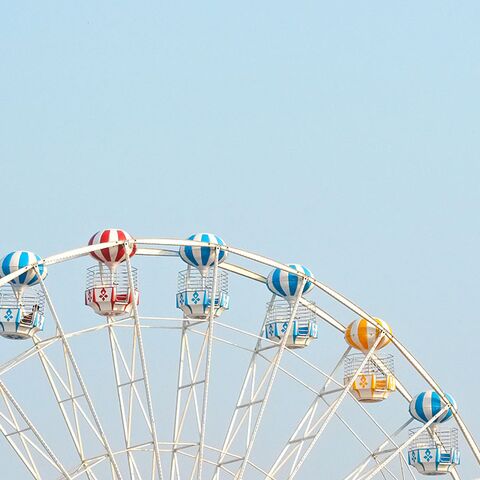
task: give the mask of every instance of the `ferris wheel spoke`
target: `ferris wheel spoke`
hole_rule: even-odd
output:
[[[372,451],[370,453],[364,460],[360,465],[359,465],[349,474],[343,480],[357,480],[359,476],[365,469],[373,458],[378,464],[378,458],[390,443],[396,448],[398,447],[394,440],[397,437],[413,422],[413,418],[411,418],[403,424],[380,445]],[[406,465],[411,477],[414,479],[416,478],[414,472],[407,463]],[[405,457],[401,456],[403,463],[406,463]]]
[[[370,455],[348,475],[343,480],[357,480],[361,474],[368,466],[372,459],[378,464],[381,456],[393,452],[399,452],[398,454],[400,461],[402,473],[405,474],[405,469],[413,479],[417,478],[412,467],[407,461],[404,455],[400,453],[401,451],[399,445],[393,440],[412,423],[413,418],[411,418],[392,434],[387,436],[387,440],[386,440],[372,452],[370,452]],[[437,432],[430,426],[426,428],[430,437],[435,439],[437,444],[442,444],[442,440],[438,436]],[[452,468],[448,473],[455,480],[461,479],[456,469],[457,468]],[[389,449],[386,448],[390,443],[394,447]]]
[[[340,395],[323,413],[318,413],[319,404],[323,398],[317,396],[309,408],[273,466],[268,474],[273,478],[278,472],[287,462],[289,458],[293,457],[294,459],[289,470],[288,480],[293,479],[300,469],[304,462],[311,452],[317,442],[343,401],[349,393],[350,389],[358,376],[362,371],[364,367],[373,355],[376,348],[384,336],[380,335],[350,379]],[[343,362],[346,352],[334,369],[338,369]]]
[[[74,440],[77,450],[82,460],[84,460],[83,455],[81,435],[78,420],[78,411],[82,412],[82,416],[87,419],[86,423],[100,441],[108,456],[111,464],[113,478],[122,479],[122,475],[96,411],[92,400],[80,371],[79,367],[64,331],[61,323],[46,286],[40,275],[38,275],[40,285],[43,291],[48,307],[56,325],[57,333],[61,340],[63,349],[63,356],[68,377],[60,382],[67,393],[67,398],[61,398],[60,393],[54,378],[46,368],[48,380],[67,425],[67,427]],[[63,404],[67,402],[71,402],[74,412],[72,420]],[[39,356],[44,367],[49,363],[51,367],[52,362],[46,362],[46,352],[40,351]],[[87,416],[78,402],[82,397],[85,401],[89,414]],[[57,368],[55,370],[57,378],[62,378]]]
[[[411,418],[392,434],[388,434],[378,421],[377,421],[359,400],[350,392],[351,397],[364,413],[376,426],[386,438],[386,439],[380,446],[373,450],[371,450],[367,447],[369,455],[365,460],[365,466],[368,464],[369,460],[373,458],[377,464],[378,462],[377,455],[390,443],[396,448],[398,446],[394,439],[414,420]],[[400,456],[401,461],[406,467],[413,479],[416,478],[412,468],[404,457]],[[361,464],[354,472],[358,469],[364,470]],[[354,473],[351,473],[345,480],[349,479]],[[344,424],[350,429],[347,423]],[[344,421],[339,417],[342,422]]]
[[[215,311],[215,306],[218,284],[218,265],[220,251],[216,247],[213,268],[213,279],[211,291],[211,306],[208,318],[207,333],[205,339],[207,345],[206,354],[202,404],[201,425],[198,454],[198,464],[197,479],[202,480],[202,475],[203,469],[206,428],[210,379],[213,344],[213,335]]]
[[[267,349],[262,347],[262,339],[269,313],[273,307],[276,295],[273,295],[267,309],[267,312],[258,337],[257,344],[251,358],[234,412],[223,444],[222,451],[218,459],[214,476],[215,480],[219,479],[220,465],[227,463],[240,463],[235,478],[241,480],[249,464],[249,460],[277,374],[279,370],[282,357],[287,345],[287,340],[293,328],[293,324],[306,282],[305,278],[300,281],[300,286],[291,306],[290,315],[285,330],[284,336],[278,344],[267,346],[270,351],[273,346],[274,352],[272,360],[267,363],[267,367],[257,382],[259,364],[257,361],[261,353],[266,351]],[[243,426],[246,434],[246,441],[244,454],[238,459],[225,460],[233,444],[237,439]]]
[[[285,368],[280,365],[279,370],[287,376],[301,385],[319,397],[321,397],[328,408],[331,405],[326,401],[326,397],[344,390],[344,385],[335,380],[334,376],[341,365],[345,356],[351,351],[350,346],[345,353],[344,353],[331,374],[327,374],[317,367],[313,369],[326,378],[325,383],[319,394],[318,390],[305,383],[295,375],[291,373]],[[368,446],[341,416],[336,412],[335,416],[339,419],[352,434],[371,455],[373,452]],[[215,337],[215,341],[227,344],[233,347],[243,349],[250,352],[254,352],[254,349],[244,347],[232,342],[226,340],[219,337]],[[239,329],[223,324],[217,322],[217,324],[233,330],[239,331],[255,338],[262,338],[257,335],[251,334],[244,332]],[[352,397],[370,418],[371,416],[362,404],[355,399],[352,395]],[[264,355],[259,354],[259,357],[263,358],[267,363],[272,361]],[[388,437],[388,435],[373,418],[372,419],[384,434]],[[249,410],[249,420],[248,427],[251,427],[251,413]],[[332,382],[338,387],[327,388]],[[286,353],[294,354],[295,352],[291,350],[286,350]],[[306,361],[303,357],[297,357],[304,362]],[[389,475],[395,478],[394,474],[390,472]],[[235,457],[230,451],[229,456]],[[256,378],[254,370],[253,372],[253,378]],[[237,461],[233,458],[232,462]],[[386,471],[389,472],[388,468]]]
[[[155,478],[155,471],[159,480],[163,480],[163,473],[161,461],[154,412],[150,385],[146,360],[139,314],[138,309],[137,302],[133,300],[132,311],[134,322],[134,344],[138,350],[140,360],[141,370],[143,377],[142,382],[144,386],[149,424],[153,445],[152,474],[152,480]],[[129,254],[127,254],[125,260],[127,268],[129,288],[133,292],[135,292],[135,283]],[[130,244],[126,241],[125,246],[126,251],[130,252],[132,248]],[[133,390],[131,387],[130,392],[130,398],[132,398]]]
[[[71,480],[69,473],[43,438],[38,430],[26,414],[2,380],[0,380],[0,392],[7,412],[0,412],[0,429],[5,438],[20,458],[32,476],[36,479],[41,479],[40,471],[34,458],[32,449],[51,465],[54,469],[63,475],[65,479]],[[28,433],[32,434],[36,442],[29,438]],[[15,437],[19,438],[21,442],[15,442]]]
[[[48,378],[52,389],[59,405],[62,409],[62,414],[64,405],[70,402],[75,410],[74,421],[75,427],[79,426],[80,413],[83,418],[101,443],[102,438],[84,409],[79,402],[84,397],[84,393],[76,394],[72,383],[67,380],[63,379],[61,375],[55,367],[50,359],[43,352],[39,352],[39,356]],[[75,430],[65,410],[65,421],[72,434],[73,438],[79,449],[81,449],[81,444],[80,429]],[[64,392],[65,397],[61,396],[61,391]]]
[[[295,465],[301,452],[302,442],[295,441],[303,427],[308,432],[311,428],[314,417],[319,405],[319,400],[324,397],[328,387],[334,380],[336,374],[342,365],[351,348],[349,347],[342,355],[335,366],[332,371],[327,377],[320,391],[315,392],[316,398],[308,410],[306,415],[303,416],[299,424],[293,434],[290,440],[284,448],[269,471],[269,477],[273,478],[277,473],[295,453],[295,457],[292,466]],[[342,384],[341,391],[343,391],[344,387]]]
[[[84,453],[79,414],[81,415],[94,431],[94,433],[98,433],[91,423],[89,423],[89,418],[79,404],[79,400],[85,396],[82,394],[76,395],[71,375],[70,366],[66,361],[67,378],[64,380],[44,351],[39,349],[37,353],[41,362],[54,395],[68,430],[71,436],[76,450],[81,462],[85,462],[86,458]],[[67,405],[70,402],[73,414],[73,418],[69,417]],[[93,476],[90,472],[86,472],[88,478],[93,480]],[[36,337],[33,338],[34,344],[38,345]],[[97,438],[101,441],[101,438],[98,434]]]
[[[394,460],[396,456],[402,452],[419,436],[431,426],[437,418],[438,418],[450,408],[449,405],[447,405],[443,408],[427,422],[421,427],[403,443],[397,447],[388,452],[390,455],[378,465],[364,475],[358,478],[361,480],[370,480],[378,473],[387,466],[390,462]]]
[[[22,461],[33,477],[37,479],[40,475],[31,453],[28,442],[24,439],[25,430],[20,427],[19,422],[14,414],[12,407],[7,400],[3,391],[2,392],[2,399],[7,410],[7,415],[0,411],[0,416],[3,422],[0,421],[0,428],[6,439]],[[24,448],[19,448],[12,438],[16,431]],[[5,424],[13,431],[9,434]]]
[[[80,403],[86,396],[82,393],[78,393],[78,389],[75,387],[72,375],[71,368],[64,344],[62,350],[67,378],[63,378],[51,360],[43,349],[38,348],[37,354],[41,362],[47,377],[49,383],[61,412],[66,426],[72,438],[76,450],[82,464],[87,461],[84,451],[82,437],[81,420],[83,420],[102,445],[103,440],[98,430],[95,426],[92,420]],[[85,468],[85,473],[89,479],[95,480],[95,474],[90,470]],[[33,340],[36,347],[41,343],[35,336]],[[72,416],[69,415],[68,404],[71,406]]]
[[[251,433],[251,428],[253,417],[253,413],[252,408],[258,403],[254,401],[255,397],[255,390],[260,388],[256,386],[257,370],[257,361],[260,355],[265,327],[269,313],[273,307],[276,296],[272,295],[271,299],[268,305],[264,320],[259,334],[255,336],[257,340],[246,372],[235,408],[220,452],[218,458],[213,478],[215,480],[220,479],[220,471],[225,469],[228,464],[242,461],[242,457],[231,452],[231,447],[245,423],[247,420],[246,433],[246,442],[247,446]],[[268,361],[268,366],[262,380],[265,381],[267,375],[271,370],[272,362]]]
[[[376,457],[385,452],[385,448],[390,444],[395,448],[399,448],[394,439],[414,420],[411,418],[395,432],[389,435],[381,425],[355,396],[351,394],[352,398],[368,418],[370,418],[386,438],[384,442],[372,452],[370,450],[370,455],[365,459],[364,463],[360,465],[349,475],[344,480],[356,480],[358,476],[366,467],[372,458],[378,463],[378,459]],[[392,373],[380,359],[374,354],[372,360],[375,364],[383,373],[388,374]],[[404,456],[399,454],[403,472],[404,465],[412,478],[416,478],[412,467]],[[442,445],[443,442],[434,428],[428,426],[427,430],[430,438],[434,439],[436,444]],[[457,480],[460,478],[454,464],[448,472],[453,479]],[[400,392],[409,404],[412,398],[404,386]],[[398,377],[394,377],[397,387],[401,385]],[[360,470],[356,476],[357,470]]]
[[[217,296],[218,284],[219,250],[215,249],[212,282],[209,291],[211,302],[206,321],[192,321],[184,319],[182,329],[177,384],[176,402],[173,432],[173,444],[171,460],[170,480],[182,478],[178,458],[178,446],[182,441],[187,418],[192,418],[195,425],[195,438],[190,437],[190,441],[195,441],[198,446],[189,478],[201,480],[203,475],[203,466],[205,461],[205,444],[211,367],[214,339],[215,315],[216,311],[215,304]],[[192,350],[193,342],[192,333],[196,338],[200,332],[203,337],[197,353]]]
[[[253,384],[250,393],[250,404],[249,409],[252,413],[252,407],[255,403],[259,403],[259,409],[254,420],[253,429],[248,428],[247,447],[239,469],[235,478],[239,480],[243,479],[260,425],[278,372],[283,354],[287,347],[288,338],[292,330],[295,317],[302,298],[302,293],[306,284],[305,277],[300,283],[299,289],[294,301],[289,320],[283,337],[280,343],[269,368],[256,389]],[[266,386],[263,394],[259,399],[259,393],[261,392],[264,382]],[[252,374],[252,383],[256,380]]]
[[[6,362],[0,366],[0,376],[15,368],[30,358],[34,357],[38,352],[39,350],[43,350],[57,342],[58,337],[52,337],[47,339],[35,342],[35,344],[12,359]]]
[[[352,434],[369,453],[369,458],[374,452],[361,438],[338,412],[335,415],[340,421]],[[397,478],[386,466],[385,470],[392,478]],[[373,457],[375,462],[378,464],[379,462],[377,458]],[[415,478],[412,473],[410,468],[409,468],[411,475]],[[401,457],[401,459],[406,463],[405,459]],[[382,475],[385,476],[382,471]],[[327,403],[328,407],[330,405]],[[407,467],[409,467],[408,465],[407,463]]]
[[[368,446],[362,439],[359,435],[337,411],[335,414],[336,417],[350,432],[369,453],[368,459],[370,459],[373,452]],[[313,392],[320,397],[326,405],[328,407],[332,406],[325,398],[329,392],[333,392],[340,391],[339,388],[333,391],[329,390],[326,390],[327,385],[332,382],[337,383],[333,376],[338,367],[337,365],[331,375],[327,375],[327,380],[322,388],[319,393],[315,391]],[[352,397],[364,411],[368,414],[368,413],[360,402],[357,401],[355,397],[351,395]],[[285,457],[281,465],[276,465],[280,469],[284,463],[289,459]],[[394,478],[396,478],[395,475],[386,468],[387,473]],[[267,473],[266,478],[271,478]],[[404,462],[406,463],[406,460],[402,457]],[[375,459],[376,463],[379,463],[377,459]],[[351,350],[349,348],[346,353]],[[410,467],[408,463],[406,467]],[[343,385],[341,389],[343,391]],[[291,452],[292,455],[295,452]],[[410,420],[408,423],[412,422]],[[388,434],[384,433],[388,436],[389,439]],[[298,459],[298,453],[297,456]]]
[[[134,452],[130,449],[132,446],[131,440],[134,433],[133,429],[138,425],[134,425],[132,416],[135,400],[142,413],[143,418],[151,436],[151,426],[148,414],[144,405],[136,384],[144,381],[141,372],[137,372],[138,367],[137,360],[137,342],[136,329],[132,328],[130,363],[128,363],[126,356],[121,346],[121,341],[117,336],[115,330],[115,323],[111,317],[107,317],[109,341],[111,352],[118,400],[124,438],[124,443],[125,447],[130,477],[132,480],[141,479],[138,466],[135,457]]]
[[[198,376],[200,368],[200,362],[197,360],[196,366],[193,365],[191,349],[189,340],[192,322],[185,320],[182,328],[180,354],[178,372],[176,402],[174,422],[173,442],[171,459],[170,480],[179,479],[181,473],[178,458],[178,451],[185,447],[181,445],[182,432],[189,410],[193,410],[197,435],[199,435],[201,427],[199,404],[197,392],[197,388],[204,380],[198,380]],[[198,357],[202,358],[206,343],[204,339]],[[183,401],[185,390],[188,390],[185,401]],[[188,380],[184,382],[184,378],[188,375]],[[193,406],[190,405],[193,400]]]

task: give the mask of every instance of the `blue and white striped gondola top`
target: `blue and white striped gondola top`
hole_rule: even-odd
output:
[[[275,294],[287,298],[293,298],[298,294],[301,286],[301,279],[298,275],[284,271],[279,268],[275,268],[269,275],[267,281],[267,285],[270,291]],[[305,274],[313,278],[312,272],[307,268],[299,264],[290,264],[287,266]],[[307,280],[304,286],[302,294],[308,293],[313,287],[312,281]]]
[[[445,405],[440,396],[434,391],[430,390],[431,391],[422,392],[413,398],[410,404],[409,410],[412,417],[421,422],[426,423],[443,409]],[[450,419],[452,415],[451,408],[436,419],[433,423],[442,423]],[[457,404],[451,395],[444,393],[453,407],[457,411]]]
[[[6,255],[0,262],[0,276],[3,277],[12,273],[29,265],[35,264],[41,260],[40,256],[28,251],[15,251]],[[19,288],[38,284],[40,280],[39,277],[34,269],[31,269],[10,281],[13,286]],[[39,263],[38,270],[41,277],[43,280],[47,275],[47,269],[45,265]]]
[[[180,257],[188,264],[197,268],[203,273],[215,263],[215,248],[208,246],[182,246],[179,250]],[[216,245],[225,245],[225,243],[219,236],[209,233],[199,233],[191,235],[191,236],[187,239],[209,243]],[[223,249],[219,251],[218,263],[222,262],[226,259],[227,253]]]

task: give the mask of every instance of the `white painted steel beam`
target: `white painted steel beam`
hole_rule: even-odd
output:
[[[356,314],[365,318],[371,323],[375,322],[369,314],[337,292],[319,281],[292,270],[287,266],[266,257],[233,247],[223,246],[218,246],[218,248],[251,261],[272,267],[281,269],[287,272],[294,273],[305,280],[311,281],[317,288]],[[217,246],[208,243],[185,240],[167,239],[159,239],[139,239],[135,241],[139,247],[139,254],[152,255],[162,255],[175,256],[175,251],[168,248],[182,245],[203,246]],[[418,361],[394,335],[384,331],[385,335],[391,339],[392,343],[404,357],[430,386],[434,390],[439,394],[446,405],[451,406],[442,389],[433,378],[422,366]],[[79,248],[49,257],[39,262],[51,265],[77,258],[106,247],[117,245],[123,242],[108,242],[108,243]],[[480,451],[472,435],[458,412],[452,408],[453,415],[465,439],[478,463],[480,463]],[[260,274],[239,266],[224,263],[221,267],[237,274],[242,275],[257,281],[264,281],[264,277]],[[343,325],[331,318],[324,312],[318,312],[318,316],[341,332],[345,331]],[[36,265],[32,265],[0,279],[0,286],[17,277]],[[408,393],[405,389],[402,393],[408,401]]]

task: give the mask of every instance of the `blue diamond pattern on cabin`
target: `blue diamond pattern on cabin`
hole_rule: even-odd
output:
[[[198,292],[196,291],[195,291],[192,296],[192,300],[194,304],[197,304],[200,300],[200,296]]]
[[[183,305],[184,303],[184,297],[182,293],[180,293],[178,299],[180,305]]]
[[[274,331],[274,328],[272,324],[269,324],[268,329],[269,334],[270,336],[273,335]]]
[[[283,323],[281,331],[283,333],[287,332],[286,331],[288,326],[288,322],[284,322],[286,323]]]
[[[424,454],[424,458],[428,463],[433,457],[431,453],[430,449],[426,449]]]
[[[411,458],[412,462],[415,462],[416,460],[416,455],[415,451],[411,451]]]
[[[11,308],[8,308],[6,311],[6,315],[5,313],[4,318],[8,321],[12,320],[13,316]]]

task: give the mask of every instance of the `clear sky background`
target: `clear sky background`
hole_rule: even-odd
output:
[[[471,1],[380,2],[105,2],[5,1],[0,4],[0,148],[3,216],[0,251],[25,248],[45,256],[84,244],[101,227],[119,226],[139,237],[184,237],[195,231],[216,231],[230,244],[264,254],[281,261],[299,261],[309,266],[318,278],[387,321],[445,389],[457,398],[462,414],[476,436],[480,438],[478,414],[478,316],[480,169],[479,159],[480,3]],[[479,473],[466,459],[464,471],[468,479]],[[7,459],[6,446],[0,456]]]

